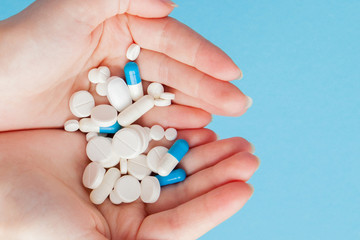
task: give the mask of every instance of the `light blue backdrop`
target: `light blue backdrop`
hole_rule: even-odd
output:
[[[243,116],[238,118],[216,117],[210,126],[224,139],[236,135],[242,136],[255,143],[256,153],[262,161],[261,167],[250,182],[255,186],[255,193],[246,206],[237,214],[207,234],[202,239],[340,239],[360,239],[360,109],[360,0],[277,1],[197,0],[178,0],[179,7],[175,10],[172,16],[189,25],[226,51],[242,69],[245,77],[241,80],[233,82],[248,95],[254,99],[254,106]],[[0,20],[8,17],[24,8],[32,0],[0,0]]]

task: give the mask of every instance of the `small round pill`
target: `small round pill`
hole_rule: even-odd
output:
[[[170,141],[172,141],[176,139],[177,137],[177,130],[174,128],[168,128],[167,130],[166,128],[165,134],[165,138]]]
[[[121,204],[122,202],[120,198],[116,192],[117,191],[113,190],[112,191],[109,196],[109,198],[111,202],[112,203],[116,205]]]
[[[96,86],[96,91],[99,96],[107,96],[107,91],[108,83],[106,82],[104,83],[98,83]]]
[[[130,175],[126,175],[117,180],[115,184],[114,188],[116,192],[120,198],[124,203],[128,203],[132,202],[136,200],[140,197],[141,191],[141,187],[139,181],[134,177]]]
[[[146,176],[141,182],[141,200],[145,203],[153,203],[157,201],[160,196],[161,189],[159,181],[156,177],[150,176]]]
[[[130,128],[123,128],[114,135],[112,144],[114,150],[118,156],[122,158],[129,159],[137,157],[138,155],[142,153],[143,146],[143,142],[142,138],[139,133],[135,130]]]
[[[159,125],[155,125],[151,127],[150,132],[150,136],[153,140],[157,141],[161,140],[164,136],[164,129]]]
[[[109,159],[112,155],[112,145],[111,141],[108,140],[108,138],[98,136],[91,139],[88,143],[86,147],[86,151],[88,158],[92,161],[102,163],[100,162],[104,162]]]
[[[94,68],[90,70],[88,74],[88,77],[89,81],[95,84],[99,83],[99,76],[98,78],[99,72],[97,68]]]
[[[114,125],[117,121],[117,115],[118,115],[117,111],[114,107],[110,105],[103,104],[95,107],[91,110],[91,118],[94,123],[101,127],[108,127]]]
[[[152,83],[148,86],[147,91],[148,95],[150,95],[154,97],[155,99],[160,98],[161,94],[164,93],[164,88],[162,84],[158,83]]]
[[[71,97],[69,102],[69,106],[71,111],[73,115],[80,118],[87,117],[91,114],[91,110],[93,109],[95,105],[95,101],[92,95],[87,91],[82,90],[82,91],[75,92]]]
[[[79,130],[79,122],[76,120],[69,120],[65,122],[64,127],[65,131],[71,132],[75,132],[75,131]]]
[[[168,100],[174,100],[175,98],[175,94],[167,92],[165,92],[161,94],[160,97],[161,99]]]
[[[153,148],[148,152],[147,157],[147,165],[151,170],[152,172],[157,173],[158,168],[160,163],[160,161],[165,155],[168,151],[168,148],[162,146],[158,146]]]
[[[140,53],[140,46],[134,43],[130,45],[127,51],[126,56],[130,61],[135,61],[139,55]]]
[[[105,173],[105,169],[99,164],[95,162],[92,162],[88,164],[84,171],[82,180],[83,182],[83,184],[86,188],[93,189],[97,188],[101,183],[104,177]]]
[[[155,99],[154,101],[154,105],[159,107],[163,107],[170,106],[171,104],[171,100],[167,99]]]

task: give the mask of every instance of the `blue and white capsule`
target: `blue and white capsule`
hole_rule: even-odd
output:
[[[134,62],[130,62],[126,64],[124,69],[126,81],[130,91],[130,95],[133,100],[136,101],[141,98],[144,94],[143,92],[143,88],[141,79],[138,65]]]
[[[160,161],[160,163],[158,169],[158,174],[161,176],[165,176],[169,175],[171,171],[172,171],[185,155],[189,150],[189,145],[186,140],[180,139],[179,138],[172,146]]]
[[[111,126],[105,127],[100,127],[94,122],[93,122],[91,118],[84,118],[79,121],[79,125],[80,131],[85,132],[93,132],[104,133],[113,134],[120,130],[122,128],[119,124],[118,122],[117,122]]]
[[[185,180],[186,178],[186,174],[184,170],[179,168],[180,169],[173,170],[169,175],[165,176],[156,175],[155,177],[159,180],[160,186],[164,186],[181,182]]]

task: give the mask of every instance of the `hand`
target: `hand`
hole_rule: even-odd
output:
[[[180,164],[189,176],[183,183],[163,187],[158,203],[144,205],[140,200],[130,204],[112,205],[108,199],[101,206],[94,206],[89,200],[89,192],[81,184],[82,172],[89,161],[86,157],[84,135],[80,133],[70,133],[60,130],[37,130],[0,133],[0,159],[1,163],[0,174],[0,239],[96,239],[194,239],[200,236],[239,210],[251,196],[252,188],[244,182],[250,178],[257,168],[259,163],[256,157],[251,154],[251,146],[245,139],[237,138],[216,141],[216,136],[211,130],[179,130],[179,136],[189,141],[192,148]]]
[[[203,121],[193,120],[194,124],[186,127],[203,127],[210,121],[210,113],[235,116],[240,115],[246,111],[247,97],[228,81],[241,77],[241,71],[226,54],[186,26],[167,16],[173,9],[173,5],[165,0],[94,0],[90,1],[72,0],[53,1],[39,0],[19,14],[0,23],[0,86],[1,92],[0,99],[1,107],[0,131],[17,129],[61,127],[66,120],[73,117],[69,110],[68,102],[71,95],[78,90],[89,90],[95,97],[94,86],[90,85],[87,76],[89,70],[100,65],[109,66],[113,75],[123,76],[123,68],[126,62],[125,53],[130,43],[135,42],[143,48],[138,61],[142,77],[146,81],[160,82],[168,86],[167,90],[176,93],[176,105],[156,110],[157,114],[167,117],[163,124],[172,123],[178,115],[173,112],[182,112],[189,115],[188,119],[196,119],[198,115],[203,117]],[[97,102],[104,102],[105,98],[96,97]]]

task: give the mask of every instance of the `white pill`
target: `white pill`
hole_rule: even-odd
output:
[[[145,151],[147,148],[149,144],[149,141],[152,139],[149,139],[149,135],[145,128],[141,127],[142,126],[135,124],[133,124],[128,127],[131,128],[137,131],[142,138],[143,142],[142,140],[143,147],[141,149],[141,153],[145,152]]]
[[[174,100],[175,98],[175,94],[167,92],[165,92],[161,94],[160,97],[161,99],[170,100]]]
[[[130,91],[127,85],[123,79],[118,77],[112,77],[108,80],[107,89],[107,97],[111,105],[119,112],[120,112],[132,104],[132,99],[130,93]]]
[[[91,118],[83,118],[79,121],[79,125],[80,131],[85,132],[98,132],[100,131],[100,127],[96,124],[93,122]]]
[[[103,161],[100,163],[104,168],[108,168],[113,167],[118,164],[119,164],[120,160],[120,158],[114,153],[113,152],[112,156],[110,156],[107,160]]]
[[[95,84],[99,83],[99,70],[96,68],[92,69],[91,69],[88,74],[88,77],[89,81]]]
[[[122,201],[118,195],[115,190],[112,190],[109,196],[109,198],[111,202],[112,203],[117,205],[122,203]]]
[[[97,136],[107,137],[105,136],[107,136],[107,134],[95,132],[88,132],[86,135],[86,140],[87,142],[91,140],[93,138]]]
[[[120,159],[120,170],[121,174],[125,175],[125,173],[126,175],[128,170],[127,163],[127,159],[121,158]]]
[[[150,136],[153,140],[157,141],[161,140],[164,136],[164,129],[159,125],[155,125],[151,127],[150,132]]]
[[[101,127],[107,127],[111,126],[115,124],[117,120],[117,116],[118,114],[116,109],[112,106],[104,104],[100,105],[99,105],[93,108],[91,112],[91,118],[94,123]]]
[[[153,203],[157,201],[160,196],[161,189],[160,184],[157,178],[152,176],[146,176],[141,182],[141,200],[145,203]]]
[[[102,163],[100,162],[104,162],[107,160],[111,157],[112,157],[113,152],[112,151],[112,143],[107,138],[103,137],[95,137],[89,141],[86,147],[86,151],[88,158],[92,161]]]
[[[118,116],[118,121],[121,126],[128,126],[130,125],[137,120],[143,115],[147,112],[154,107],[154,100],[153,96],[145,95],[137,101],[122,111]]]
[[[161,94],[164,93],[164,88],[162,84],[158,83],[152,83],[148,86],[147,91],[148,95],[150,95],[154,97],[155,99],[160,98]]]
[[[95,105],[95,102],[93,96],[88,92],[83,90],[81,91],[75,92],[71,97],[69,102],[69,106],[71,111],[73,115],[80,118],[87,117],[90,115],[92,109]]]
[[[90,162],[92,163],[88,164],[84,171],[82,180],[83,182],[83,184],[86,188],[93,189],[97,188],[101,183],[103,180],[105,173],[105,169],[99,164],[95,162]]]
[[[168,148],[162,146],[158,146],[153,148],[148,152],[147,157],[147,166],[150,168],[152,172],[157,173],[158,168],[160,164],[161,159],[163,158],[168,151]]]
[[[140,53],[140,46],[134,43],[135,44],[131,44],[128,49],[126,54],[127,58],[131,61],[135,61],[139,55]]]
[[[145,155],[142,154],[137,157],[133,159],[129,159],[128,162],[128,173],[133,176],[139,180],[141,180],[145,177],[150,175],[151,174],[151,170],[148,168],[146,159],[147,159]]]
[[[171,104],[171,100],[165,99],[155,99],[154,104],[155,106],[162,107],[170,106]]]
[[[98,69],[99,73],[105,76],[106,78],[106,79],[110,77],[111,73],[108,67],[104,66],[100,66]]]
[[[108,83],[106,82],[104,83],[98,83],[96,86],[96,91],[99,96],[107,96],[107,91]]]
[[[126,175],[117,180],[114,187],[116,192],[120,198],[124,203],[128,203],[132,202],[136,200],[140,197],[141,191],[141,187],[139,181],[134,177],[130,175]]]
[[[79,130],[79,122],[76,120],[69,120],[65,122],[64,127],[65,131],[71,132],[75,132],[75,131]]]
[[[165,134],[165,138],[170,141],[172,141],[176,139],[177,137],[177,130],[174,128],[168,128],[167,130],[166,128]]]
[[[141,154],[141,151],[143,147],[143,142],[142,138],[139,133],[135,130],[130,128],[123,128],[114,135],[113,140],[112,146],[114,151],[119,157],[127,159],[134,158]]]
[[[148,137],[148,141],[151,141],[152,140],[150,136],[150,128],[148,127],[144,127],[144,128],[146,131],[146,133]]]
[[[115,183],[120,176],[120,171],[116,168],[110,168],[105,174],[104,178],[102,182],[99,187],[95,188],[91,193],[90,196],[90,200],[95,204],[100,204],[104,202],[111,192],[113,188]]]

